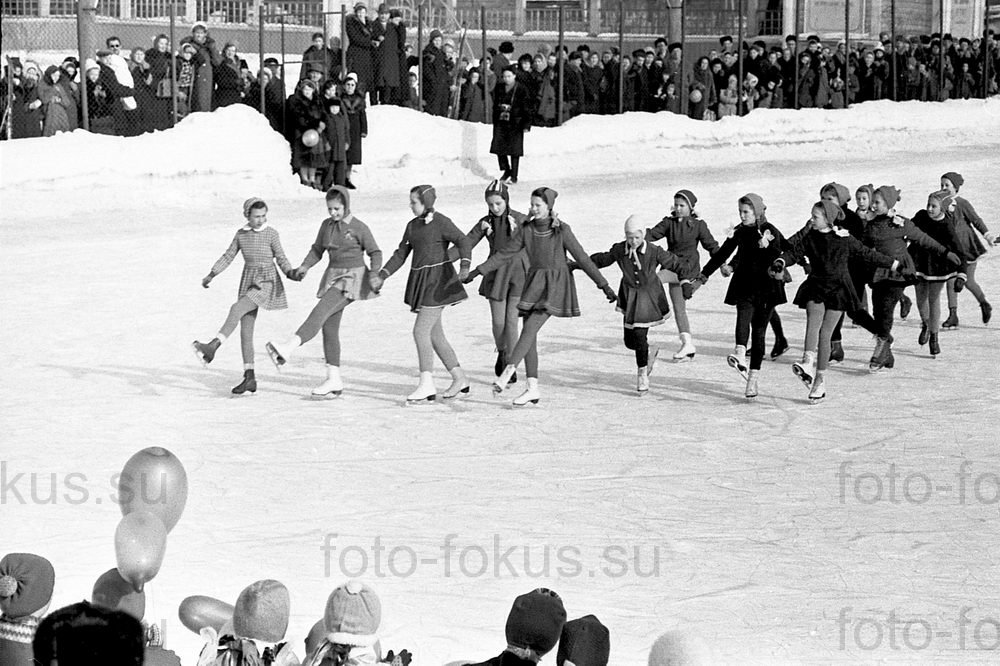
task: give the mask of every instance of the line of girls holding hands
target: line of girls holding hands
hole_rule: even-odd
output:
[[[738,198],[739,221],[719,246],[695,212],[696,197],[688,189],[677,192],[672,213],[655,226],[634,215],[625,220],[624,239],[602,252],[588,254],[555,209],[557,193],[547,186],[532,191],[528,215],[512,210],[507,185],[494,180],[485,191],[487,212],[466,234],[436,208],[436,191],[428,184],[410,190],[410,207],[413,214],[393,255],[386,262],[368,227],[351,213],[349,192],[336,185],[325,195],[329,217],[322,222],[315,241],[297,269],[286,259],[276,231],[266,226],[266,203],[254,198],[243,206],[247,222],[203,281],[204,287],[242,251],[246,261],[237,299],[220,331],[209,343],[193,342],[195,353],[205,364],[241,322],[245,375],[233,393],[255,392],[252,331],[258,308],[279,309],[287,306],[278,267],[288,279],[299,281],[327,254],[330,261],[319,283],[316,305],[292,337],[265,345],[269,356],[279,369],[308,341],[322,331],[327,377],[311,394],[318,399],[342,395],[339,327],[345,308],[353,302],[377,298],[384,282],[411,260],[403,300],[416,316],[413,331],[420,372],[418,387],[406,398],[408,405],[467,397],[471,384],[444,332],[443,310],[468,298],[463,286],[482,275],[479,292],[490,304],[492,331],[497,353],[492,391],[498,396],[518,382],[517,368],[523,361],[526,388],[512,400],[515,407],[540,402],[537,336],[550,317],[580,317],[574,271],[582,270],[622,315],[624,345],[635,354],[638,394],[647,393],[658,350],[648,342],[648,329],[664,322],[673,308],[683,339],[674,361],[690,361],[696,355],[684,302],[717,270],[731,278],[724,302],[736,307],[735,347],[726,362],[741,375],[747,399],[756,399],[768,325],[780,336],[770,356],[775,359],[788,349],[775,308],[786,302],[787,265],[805,265],[809,274],[792,301],[807,314],[803,356],[791,367],[807,388],[810,403],[826,396],[825,375],[831,362],[839,362],[834,337],[845,315],[878,336],[870,371],[893,367],[891,332],[895,308],[906,286],[914,284],[922,323],[919,344],[929,344],[932,356],[939,354],[940,295],[949,279],[973,288],[975,260],[986,250],[965,228],[973,225],[961,210],[972,206],[945,188],[930,194],[926,207],[911,220],[895,215],[899,192],[892,186],[858,188],[859,209],[850,211],[848,189],[834,182],[824,186],[805,227],[787,239],[767,218],[763,199],[753,192]],[[447,388],[439,392],[432,374],[436,356],[452,377]],[[472,248],[485,239],[489,246],[489,259],[473,269],[471,265]],[[617,290],[599,270],[615,263],[622,273]],[[864,309],[865,284],[872,286],[873,313]],[[700,267],[699,244],[712,255],[704,267]],[[952,185],[962,178],[952,172],[942,179]],[[653,243],[665,237],[667,250]]]

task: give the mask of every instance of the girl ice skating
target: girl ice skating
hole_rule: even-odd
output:
[[[282,248],[278,232],[267,225],[267,205],[263,200],[253,197],[244,201],[243,212],[248,224],[238,230],[229,247],[213,266],[208,275],[202,279],[202,286],[207,289],[212,280],[229,266],[238,253],[242,253],[245,261],[238,290],[238,300],[231,306],[229,314],[216,336],[208,343],[192,342],[197,357],[206,364],[212,361],[218,348],[234,331],[238,322],[241,327],[241,348],[244,365],[244,380],[231,390],[233,394],[254,393],[257,388],[254,370],[253,332],[258,309],[275,310],[287,308],[285,290],[274,263],[291,279],[297,279],[290,274],[291,266]]]
[[[758,396],[758,377],[765,352],[765,335],[776,306],[786,302],[784,280],[774,280],[769,273],[772,263],[780,256],[783,238],[779,230],[766,219],[764,202],[758,194],[748,193],[738,200],[740,224],[706,265],[701,273],[700,282],[705,282],[712,273],[723,264],[734,251],[738,253],[736,264],[724,302],[737,308],[734,352],[727,357],[727,363],[739,372],[745,381],[745,398],[752,399]],[[748,338],[751,342],[749,370],[745,364]]]
[[[958,305],[958,295],[966,286],[980,304],[983,324],[988,324],[992,314],[992,308],[975,279],[976,261],[987,252],[975,231],[980,232],[989,244],[995,243],[995,239],[973,207],[967,200],[957,194],[964,182],[963,176],[954,172],[949,172],[941,176],[940,187],[954,197],[954,207],[955,229],[958,236],[959,247],[955,250],[964,262],[963,271],[965,275],[964,279],[953,278],[948,281],[947,286],[949,317],[941,326],[946,329],[958,328],[959,322],[957,313]]]
[[[527,389],[512,402],[515,407],[538,403],[540,399],[537,362],[537,334],[550,316],[563,317],[579,317],[580,313],[575,286],[566,257],[568,251],[578,264],[604,293],[610,302],[617,302],[617,295],[583,249],[567,224],[558,222],[552,209],[558,193],[547,186],[532,191],[529,220],[524,231],[469,274],[465,281],[470,281],[481,274],[489,274],[501,267],[522,250],[526,251],[529,266],[518,308],[526,318],[520,335],[511,353],[507,355],[507,365],[493,385],[493,392],[498,395],[506,388],[520,360],[526,361]]]
[[[649,376],[652,372],[658,351],[656,347],[650,347],[648,343],[648,329],[663,323],[670,311],[669,303],[658,276],[658,270],[668,270],[680,277],[685,298],[690,298],[697,286],[691,280],[697,275],[688,264],[674,254],[644,240],[649,226],[635,214],[625,221],[625,240],[612,245],[609,251],[593,254],[589,257],[599,269],[615,264],[621,269],[622,276],[617,295],[617,311],[623,314],[624,342],[627,348],[634,351],[637,367],[636,390],[641,394],[649,391]]]
[[[410,190],[410,207],[415,217],[408,222],[399,246],[378,274],[384,280],[400,269],[412,251],[413,257],[403,300],[417,315],[412,333],[417,347],[420,375],[418,388],[406,398],[408,403],[434,401],[437,393],[433,377],[433,359],[436,354],[452,376],[452,382],[442,395],[445,400],[469,393],[470,385],[455,353],[445,335],[441,322],[444,307],[458,303],[468,298],[461,282],[468,277],[471,254],[469,241],[450,219],[435,210],[436,192],[431,185],[418,185]],[[456,246],[462,262],[458,276],[448,258],[450,244]]]
[[[647,232],[647,241],[655,241],[665,238],[667,242],[667,249],[692,266],[695,271],[700,271],[700,261],[698,251],[699,244],[711,255],[718,251],[719,245],[711,234],[705,221],[700,218],[694,210],[698,198],[689,190],[683,189],[675,193],[672,213]],[[677,361],[688,361],[693,359],[696,353],[696,348],[693,341],[680,281],[672,272],[661,272],[661,278],[668,286],[669,295],[682,346],[672,357]]]
[[[268,342],[266,348],[272,360],[279,368],[286,363],[294,351],[322,330],[324,354],[327,375],[326,380],[312,391],[313,397],[330,398],[341,396],[343,385],[340,373],[341,350],[339,332],[344,309],[354,301],[371,299],[376,296],[381,284],[378,274],[382,265],[382,253],[366,224],[352,215],[350,208],[350,195],[345,187],[335,186],[326,193],[326,201],[329,217],[322,222],[315,241],[300,266],[292,271],[290,277],[299,280],[305,277],[309,269],[321,260],[324,253],[329,253],[329,264],[321,279],[317,295],[319,301],[293,336],[285,343]],[[368,254],[370,269],[365,266],[364,257]]]

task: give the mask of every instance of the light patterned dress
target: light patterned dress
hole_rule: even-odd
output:
[[[242,252],[245,262],[240,281],[238,297],[245,296],[265,310],[287,309],[287,301],[284,287],[275,265],[275,260],[282,272],[287,273],[292,268],[282,248],[278,232],[268,225],[256,231],[246,226],[238,230],[226,252],[220,257],[211,269],[211,275],[218,275],[230,265],[238,253]]]

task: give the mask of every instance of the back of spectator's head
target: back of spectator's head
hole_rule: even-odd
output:
[[[541,54],[546,57],[553,51],[552,47],[547,43],[543,43],[538,46],[535,53]]]
[[[569,54],[568,59],[571,62],[575,61],[578,62],[582,61],[583,55],[578,51],[574,51]]]
[[[585,54],[585,56],[591,52],[589,45],[585,44],[579,44],[575,50],[580,53]]]
[[[945,33],[942,37],[943,42],[944,41],[954,41],[953,36],[949,33]]]
[[[53,591],[55,575],[52,565],[46,558],[31,553],[11,553],[0,559],[0,615],[10,619],[17,619],[43,613],[50,603]]]
[[[712,653],[703,640],[696,636],[686,634],[679,631],[671,631],[662,635],[653,645],[648,658],[648,666],[708,666],[713,663]]]
[[[378,629],[381,623],[381,605],[379,597],[371,587],[357,580],[351,580],[335,589],[328,598],[324,616],[324,622],[328,640],[333,643],[360,646],[371,646],[376,642]],[[426,185],[411,188],[411,194],[415,193],[427,209],[432,208],[435,200],[435,193],[433,187]]]
[[[274,643],[283,639],[289,622],[290,604],[288,589],[277,580],[262,580],[253,583],[241,592],[236,602],[233,617],[233,629],[237,636],[265,642]]]
[[[514,53],[514,44],[510,41],[503,41],[499,46],[499,53],[506,55],[510,55]]]
[[[559,596],[553,591],[543,588],[539,588],[516,598],[507,619],[505,632],[508,645],[514,648],[531,651],[534,655],[541,656],[547,654],[556,646],[566,619],[566,612]],[[551,197],[544,197],[550,208],[555,201],[554,191]],[[537,196],[534,191],[531,196]]]
[[[563,628],[560,639],[556,659],[557,666],[571,665],[576,666],[608,666],[610,650],[610,637],[609,630],[593,615],[588,615],[566,623]]]
[[[140,666],[144,663],[144,632],[140,621],[124,612],[111,610],[92,605],[86,601],[59,609],[47,616],[40,624],[34,638],[33,647],[35,663],[41,666]]]

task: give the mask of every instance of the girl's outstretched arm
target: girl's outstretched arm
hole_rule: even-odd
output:
[[[575,237],[568,225],[562,224],[559,232],[563,237],[563,244],[572,257],[576,260],[579,268],[587,274],[599,289],[603,289],[608,286],[608,282]]]
[[[385,265],[380,269],[379,275],[384,279],[390,276],[400,268],[401,268],[412,249],[409,233],[410,226],[408,222],[400,243],[396,250]]]
[[[232,263],[239,251],[238,233],[234,237],[229,247],[215,263],[206,277],[202,280],[202,284],[206,289],[210,281],[216,276],[222,272]]]
[[[271,249],[273,256],[277,263],[278,267],[284,274],[289,275],[292,270],[292,266],[286,256],[282,246],[278,232],[275,229],[271,243]]]

